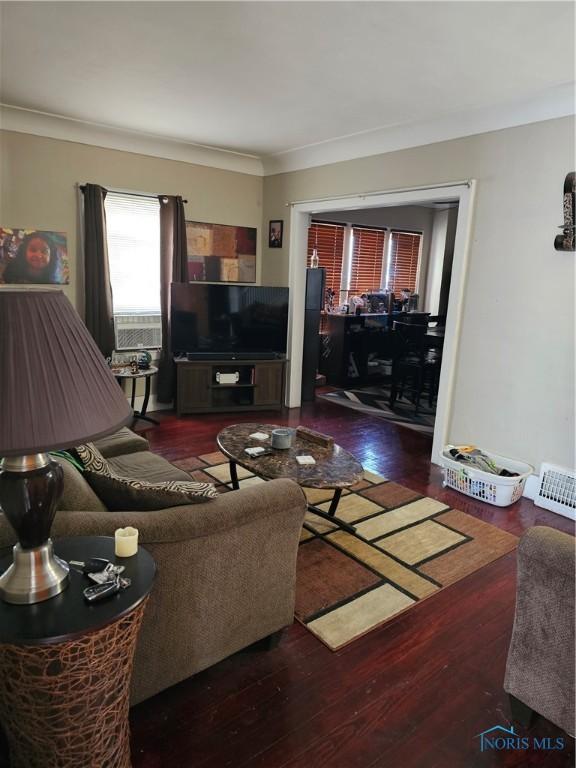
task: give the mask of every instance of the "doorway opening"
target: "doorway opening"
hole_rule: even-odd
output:
[[[414,285],[401,285],[411,293],[395,297],[388,310],[411,309],[410,315],[395,316],[396,330],[414,335],[406,326],[426,314],[428,342],[434,336],[431,347],[441,347],[441,365],[427,366],[421,393],[422,403],[433,402],[433,420],[432,461],[437,462],[449,433],[453,386],[456,370],[459,330],[464,286],[474,187],[473,180],[427,188],[374,193],[352,197],[305,201],[292,203],[290,250],[290,268],[289,363],[286,405],[297,408],[301,403],[302,359],[304,343],[307,257],[311,221],[335,222],[345,227],[347,240],[343,250],[344,263],[341,268],[339,291],[334,290],[334,312],[327,316],[333,330],[338,323],[358,326],[354,333],[363,330],[351,359],[348,350],[342,363],[343,383],[369,384],[370,375],[388,385],[386,396],[390,402],[392,383],[392,371],[384,357],[382,325],[387,321],[392,331],[392,314],[384,321],[379,300],[386,296],[386,288],[401,288],[393,282],[395,274],[400,281],[408,279],[409,273],[400,269],[404,245],[410,244],[413,252],[417,240],[419,250],[412,276]],[[367,277],[354,260],[362,230],[380,230],[384,239],[383,262],[377,279],[371,263],[372,277]],[[396,387],[394,405],[397,411],[414,409],[409,400],[416,398],[413,371],[406,367],[395,371]],[[422,226],[409,227],[405,217],[411,213],[413,223],[417,213]],[[374,290],[368,291],[366,280],[379,283]],[[349,309],[345,317],[337,309]],[[356,228],[356,249],[354,245],[354,228]]]

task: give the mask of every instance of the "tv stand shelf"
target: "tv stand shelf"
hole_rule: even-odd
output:
[[[284,396],[285,360],[273,359],[231,360],[233,359],[191,360],[184,358],[175,358],[177,373],[176,407],[178,416],[190,413],[199,413],[256,410],[278,410],[282,407]],[[215,377],[218,372],[223,373],[239,372],[239,381],[234,384],[218,384]]]

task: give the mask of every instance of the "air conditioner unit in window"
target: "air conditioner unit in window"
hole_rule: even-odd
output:
[[[116,350],[149,349],[160,348],[162,344],[162,328],[160,315],[115,315],[115,324]]]

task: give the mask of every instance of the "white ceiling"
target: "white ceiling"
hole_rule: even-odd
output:
[[[205,145],[264,158],[281,158],[311,146],[324,150],[344,137],[365,138],[383,130],[400,134],[419,125],[462,124],[461,135],[483,130],[481,115],[518,111],[517,123],[550,117],[550,110],[530,119],[525,105],[549,104],[561,92],[565,101],[558,113],[566,113],[566,84],[574,79],[574,5],[570,2],[1,2],[1,102],[7,105],[182,142]]]

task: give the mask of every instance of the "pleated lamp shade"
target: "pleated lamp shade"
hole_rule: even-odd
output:
[[[27,455],[76,446],[114,432],[131,420],[132,410],[89,332],[68,300],[61,291],[40,290],[16,291],[1,289],[0,294],[0,457]]]

